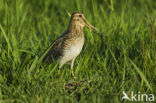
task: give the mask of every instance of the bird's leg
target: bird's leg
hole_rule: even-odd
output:
[[[76,80],[76,77],[74,76],[73,67],[75,59],[76,58],[72,59],[71,64],[71,73],[74,80]]]

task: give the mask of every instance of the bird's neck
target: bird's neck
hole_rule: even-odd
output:
[[[82,33],[83,31],[83,26],[74,24],[75,23],[70,23],[68,29],[67,30],[68,32],[77,33]]]

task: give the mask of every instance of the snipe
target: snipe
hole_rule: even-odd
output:
[[[71,72],[74,79],[76,79],[74,75],[73,68],[74,63],[75,59],[80,53],[84,44],[84,36],[83,29],[86,25],[89,28],[91,28],[96,31],[97,31],[97,29],[88,23],[83,14],[78,12],[72,13],[69,25],[67,31],[62,34],[54,43],[54,44],[47,54],[45,55],[44,60],[45,61],[51,62],[52,60],[56,60],[59,64],[59,68],[61,68],[65,63],[69,62],[71,65]]]

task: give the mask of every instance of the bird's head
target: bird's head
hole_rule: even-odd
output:
[[[83,29],[84,26],[85,28],[85,26],[97,32],[99,31],[95,28],[95,27],[88,23],[88,22],[85,18],[83,14],[78,12],[74,12],[71,16],[70,22],[70,26],[73,26],[75,28],[79,28]]]

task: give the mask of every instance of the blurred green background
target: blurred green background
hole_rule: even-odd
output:
[[[125,91],[129,94],[133,91],[137,94],[139,90],[141,94],[156,94],[156,18],[156,0],[0,0],[0,102],[5,103],[78,103],[76,102],[85,103],[120,103],[123,95],[122,92]],[[58,37],[67,29],[71,13],[78,11],[83,13],[90,24],[94,25],[103,34],[97,34],[84,27],[85,40],[86,38],[85,44],[81,53],[77,58],[74,65],[74,71],[78,81],[73,81],[70,72],[70,65],[65,65],[59,71],[55,62],[49,65],[41,63],[39,57],[47,48]],[[67,88],[65,86],[71,83],[79,84],[74,86]],[[121,101],[124,103],[130,102],[128,100]],[[144,102],[146,102],[144,98]]]

